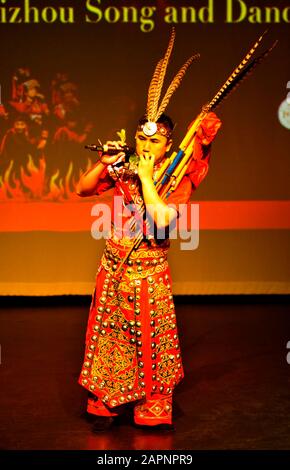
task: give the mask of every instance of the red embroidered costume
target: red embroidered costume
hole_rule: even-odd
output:
[[[106,245],[96,277],[96,285],[92,299],[87,328],[85,358],[79,381],[91,394],[88,403],[88,412],[101,416],[114,416],[119,413],[119,406],[130,402],[135,402],[134,419],[137,424],[152,425],[171,423],[172,417],[172,394],[175,387],[183,377],[183,369],[177,330],[171,283],[171,278],[167,258],[169,243],[168,239],[161,242],[151,237],[141,243],[137,250],[133,251],[124,267],[121,277],[115,274],[130,248],[132,240],[125,236],[118,237],[118,227],[113,227],[111,236]],[[221,124],[219,119],[211,112],[200,126],[194,152],[194,159],[177,189],[165,202],[178,204],[188,202],[192,191],[197,187],[207,174],[210,155],[210,145]],[[122,196],[119,181],[114,179],[114,173],[107,166],[99,180],[94,194],[99,195],[114,186],[114,196]],[[142,190],[138,174],[125,169],[121,177],[136,203],[142,201]],[[164,159],[154,166],[154,175]],[[123,222],[130,216],[124,215]]]

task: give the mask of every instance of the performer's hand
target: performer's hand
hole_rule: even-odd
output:
[[[155,156],[152,154],[146,154],[142,155],[141,153],[138,166],[138,173],[139,177],[142,182],[148,180],[152,181],[153,177],[153,169],[155,160]]]
[[[42,129],[40,140],[37,146],[38,151],[39,150],[43,150],[46,147],[47,143],[47,141],[49,134],[47,130],[46,129]]]
[[[119,160],[121,161],[124,160],[125,156],[125,152],[123,151],[122,150],[125,144],[120,141],[107,141],[106,144],[109,148],[120,149],[120,152],[113,156],[107,155],[104,154],[100,159],[101,162],[106,165],[111,165],[115,163]]]

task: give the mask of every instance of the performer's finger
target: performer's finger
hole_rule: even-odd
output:
[[[113,147],[118,149],[119,147],[120,149],[120,146],[118,142],[116,141],[108,141],[107,144],[108,146]]]
[[[107,141],[106,145],[110,148],[115,148],[116,147],[114,143],[114,141]]]

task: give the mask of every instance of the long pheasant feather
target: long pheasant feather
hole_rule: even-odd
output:
[[[171,35],[168,46],[166,52],[162,61],[160,72],[158,80],[158,83],[155,88],[155,93],[154,100],[152,106],[152,112],[151,116],[153,121],[155,121],[156,115],[157,115],[158,105],[163,85],[166,72],[169,61],[172,51],[174,45],[175,37],[175,28],[172,28]]]
[[[159,107],[157,112],[156,119],[157,121],[166,108],[173,94],[179,86],[187,70],[194,60],[198,59],[200,57],[200,53],[190,57],[180,69],[174,78],[169,86]]]
[[[273,50],[276,45],[278,41],[275,41],[272,46],[265,51],[249,63],[240,71],[238,66],[227,81],[215,96],[209,104],[204,107],[208,111],[217,108],[225,98],[239,86],[243,80],[249,76],[257,65],[259,65],[269,54]]]
[[[156,66],[154,73],[149,86],[148,92],[147,107],[146,111],[147,119],[152,122],[152,111],[154,103],[156,93],[156,89],[158,85],[159,81],[160,73],[162,65],[163,59],[161,59]]]
[[[267,32],[267,29],[257,40],[254,44],[250,49],[239,65],[237,66],[220,89],[218,93],[223,93],[231,83],[233,79],[237,76],[248,63],[253,56],[256,50],[260,44],[263,39],[263,38]]]

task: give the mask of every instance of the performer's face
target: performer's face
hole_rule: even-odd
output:
[[[34,88],[30,88],[27,93],[27,96],[31,98],[35,98],[37,94],[37,88],[33,87]]]
[[[27,126],[25,122],[20,120],[16,121],[15,120],[14,127],[14,131],[15,129],[16,133],[21,134],[25,133],[26,129],[27,131]]]
[[[138,131],[135,136],[136,142],[136,149],[137,155],[155,155],[155,163],[158,163],[165,156],[166,152],[170,150],[172,143],[172,141],[163,136],[156,134],[150,137],[146,136],[142,131]]]

